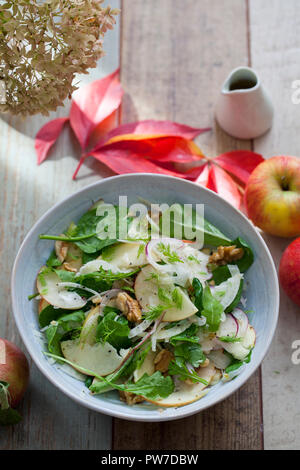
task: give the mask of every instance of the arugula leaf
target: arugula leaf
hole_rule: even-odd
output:
[[[198,375],[196,372],[191,373],[187,368],[185,364],[177,359],[176,361],[174,360],[170,362],[168,371],[170,375],[174,375],[178,376],[180,380],[185,381],[183,380],[189,379],[194,383],[203,383],[204,385],[208,385],[208,382],[200,377]]]
[[[192,343],[199,344],[199,337],[195,335],[199,329],[199,325],[193,324],[189,327],[183,332],[170,338],[170,342],[173,346],[174,345],[178,342],[187,342]]]
[[[181,358],[186,362],[190,363],[193,367],[198,367],[205,361],[206,357],[202,350],[200,344],[197,344],[185,342],[175,346],[174,351],[175,358]]]
[[[222,314],[224,309],[220,302],[213,296],[210,290],[209,286],[206,286],[204,290],[202,299],[203,303],[203,309],[201,315],[206,317],[206,324],[208,327],[209,331],[213,332],[217,331],[220,324]]]
[[[134,362],[134,355],[130,356],[124,364],[117,371],[110,374],[106,377],[106,381],[103,381],[103,379],[95,378],[92,384],[88,389],[94,394],[100,394],[110,390],[113,388],[109,383],[112,383],[120,378],[124,376],[128,376],[132,374],[135,367],[130,365]]]
[[[0,381],[0,425],[11,425],[16,424],[21,421],[22,418],[18,411],[10,407],[10,395],[8,389],[10,384],[4,381]]]
[[[141,268],[137,268],[132,271],[125,273],[114,273],[110,270],[105,270],[101,265],[99,269],[99,270],[95,272],[81,275],[77,277],[76,278],[76,282],[82,283],[84,281],[88,279],[92,279],[98,281],[103,280],[101,281],[106,281],[108,282],[127,278],[132,276],[136,274],[140,271]]]
[[[174,384],[170,376],[165,377],[158,371],[151,375],[144,374],[142,378],[137,381],[136,383],[118,384],[109,379],[109,376],[103,377],[100,376],[94,372],[81,366],[79,366],[68,360],[55,354],[45,352],[44,354],[66,363],[76,368],[84,374],[92,375],[111,388],[144,396],[145,398],[154,399],[159,397],[164,398],[170,395],[174,390]],[[122,367],[127,367],[127,361]],[[128,361],[132,359],[129,357]],[[91,385],[90,389],[94,387]]]
[[[131,346],[131,341],[128,337],[130,330],[128,325],[128,321],[125,317],[121,316],[116,320],[117,314],[116,312],[109,312],[101,319],[97,327],[96,334],[96,341],[99,341],[103,343],[107,342],[109,343],[118,350],[122,348],[126,349]]]
[[[174,385],[173,381],[170,376],[164,377],[161,372],[157,371],[150,376],[146,373],[135,383],[128,383],[124,385],[119,385],[113,384],[114,388],[139,395],[149,399],[165,398],[169,396],[174,390]]]

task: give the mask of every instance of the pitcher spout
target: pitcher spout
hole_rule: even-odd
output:
[[[228,94],[247,93],[252,92],[257,89],[260,85],[260,81],[258,76],[256,72],[252,69],[248,67],[238,67],[232,71],[225,81],[222,88],[222,94]]]

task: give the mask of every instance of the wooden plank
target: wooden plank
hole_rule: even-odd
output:
[[[36,116],[25,120],[4,115],[0,123],[0,138],[1,142],[0,155],[0,251],[1,261],[0,284],[1,307],[0,316],[0,335],[17,343],[23,348],[12,317],[10,295],[10,273],[16,253],[26,233],[38,218],[55,203],[84,186],[99,179],[98,166],[91,162],[83,168],[77,181],[72,181],[71,176],[77,164],[79,151],[70,132],[66,129],[46,162],[37,168],[33,137],[42,125],[53,117],[67,115],[69,104],[47,118]],[[0,449],[108,449],[111,445],[111,418],[88,410],[78,405],[65,396],[47,381],[31,362],[31,383],[21,410],[23,421],[17,427],[0,429]],[[99,66],[89,75],[83,77],[82,84],[106,75],[119,67],[119,19],[118,26],[106,35],[105,42],[106,57],[99,62]],[[119,0],[109,0],[112,6],[119,7]],[[102,175],[106,176],[108,172],[102,170]]]
[[[299,155],[300,113],[300,106],[292,103],[292,82],[300,77],[298,64],[300,27],[299,2],[295,0],[284,2],[277,0],[250,0],[250,25],[252,63],[272,97],[275,109],[275,117],[273,126],[270,132],[254,142],[255,150],[261,153],[266,157],[277,155]],[[300,398],[299,394],[300,382],[299,366],[293,365],[291,359],[293,341],[300,338],[300,322],[299,307],[292,303],[282,291],[281,294],[281,303],[278,327],[272,345],[263,363],[262,371],[263,383],[263,411],[266,449],[299,449],[300,443]],[[264,236],[267,242],[277,265],[278,265],[283,251],[290,241],[268,236]]]
[[[250,142],[243,142],[232,139],[216,126],[214,119],[215,102],[222,84],[230,70],[236,66],[248,64],[247,24],[246,3],[234,0],[228,0],[222,3],[218,0],[204,0],[200,2],[171,0],[145,2],[141,0],[123,0],[123,25],[121,58],[122,70],[122,82],[127,92],[123,108],[123,121],[128,122],[133,120],[150,118],[175,120],[194,126],[212,126],[214,131],[200,137],[197,142],[210,157],[222,152],[236,148],[250,148]],[[115,449],[258,449],[262,448],[260,378],[258,371],[238,392],[225,401],[212,408],[192,417],[175,422],[142,424],[118,420],[114,421],[113,445]]]

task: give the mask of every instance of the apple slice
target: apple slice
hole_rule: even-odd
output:
[[[145,358],[140,368],[135,370],[133,374],[134,380],[134,382],[137,382],[145,373],[149,375],[150,376],[155,372],[155,368],[154,361],[157,352],[155,352],[150,349]]]
[[[102,255],[99,258],[109,263],[116,268],[121,271],[131,270],[134,268],[147,264],[147,259],[145,253],[145,245],[138,243],[119,243],[111,247]]]
[[[216,369],[213,365],[209,365],[202,369],[198,376],[208,381],[208,385],[205,385],[201,383],[189,384],[182,381],[178,381],[178,386],[175,391],[166,398],[154,400],[146,399],[148,401],[159,406],[164,407],[177,407],[186,405],[192,403],[200,398],[205,395],[204,389],[209,385],[213,379],[216,373]]]
[[[61,347],[64,357],[71,362],[79,366],[89,370],[100,376],[105,376],[115,371],[119,367],[123,360],[123,357],[119,355],[116,349],[107,342],[103,344],[101,343],[96,343],[92,345],[85,343],[83,346],[78,338],[74,340],[69,340],[61,342]],[[74,368],[80,372],[82,372],[79,367],[78,370],[74,365]],[[86,374],[90,376],[94,374]]]
[[[137,275],[134,288],[136,297],[140,304],[143,310],[147,311],[148,309],[162,304],[162,302],[158,296],[158,285],[157,281],[153,276],[157,276],[158,271],[150,265],[145,266],[138,275]],[[175,287],[177,288],[182,297],[182,303],[181,308],[175,307],[166,310],[164,318],[164,322],[173,322],[182,320],[193,315],[198,311],[194,304],[193,304],[184,290],[179,287]],[[164,290],[169,297],[175,288],[174,283],[170,283],[163,286]],[[161,282],[159,287],[162,287]]]
[[[60,282],[61,282],[59,276],[53,271],[48,268],[43,267],[40,271],[37,277],[37,289],[42,298],[50,304],[55,307],[65,309],[79,309],[85,306],[88,301],[75,292],[69,291],[65,288],[59,286]]]
[[[90,311],[86,317],[85,321],[84,321],[80,335],[80,342],[82,345],[86,344],[86,343],[91,345],[95,344],[96,334],[96,329],[98,324],[98,320],[100,313],[100,306],[98,305],[90,310]]]

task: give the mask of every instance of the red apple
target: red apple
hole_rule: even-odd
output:
[[[29,366],[25,355],[20,349],[8,340],[0,338],[0,381],[10,384],[8,388],[10,405],[13,409],[16,407],[22,398],[26,390],[29,378]]]
[[[270,234],[283,237],[292,237],[300,235],[300,159],[295,157],[283,156],[277,156],[269,159],[258,165],[250,176],[246,187],[245,196],[245,203],[248,216],[253,222],[253,223],[264,231]]]
[[[297,238],[287,247],[283,254],[280,262],[279,271],[279,278],[281,285],[283,289],[286,293],[296,304],[300,305],[300,238]]]

